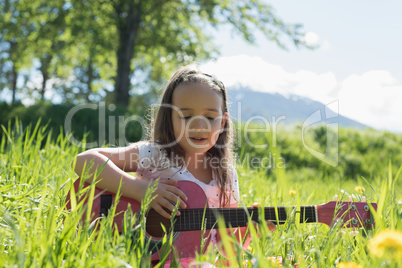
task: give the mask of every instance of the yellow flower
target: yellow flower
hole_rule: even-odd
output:
[[[272,263],[278,265],[275,267],[282,267],[282,258],[280,257],[267,257],[264,259],[268,260]]]
[[[289,195],[293,196],[296,195],[296,191],[292,189],[290,190],[289,191]]]
[[[337,268],[363,268],[363,265],[353,262],[340,262],[339,264],[338,262]]]
[[[365,188],[361,186],[356,186],[355,189],[356,192],[361,193],[361,194],[365,192]]]
[[[373,239],[369,241],[368,246],[371,255],[382,258],[383,257],[394,259],[400,258],[402,255],[402,232],[394,230],[384,230],[386,231],[379,232]]]

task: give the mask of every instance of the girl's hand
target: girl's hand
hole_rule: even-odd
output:
[[[276,230],[276,226],[273,222],[269,221],[267,221],[267,225],[270,231],[274,231]],[[253,224],[255,229],[256,229],[258,235],[260,236],[259,225],[257,222],[253,221],[252,222]],[[262,205],[258,203],[255,203],[251,206],[254,207],[259,207]]]
[[[173,186],[177,184],[177,181],[167,180],[159,180],[157,187],[153,194],[155,197],[152,202],[151,207],[157,212],[164,217],[170,219],[171,217],[170,213],[167,212],[166,209],[172,211],[175,209],[175,205],[178,201],[180,208],[186,208],[186,205],[183,200],[187,201],[188,200],[185,194],[175,186]],[[177,216],[179,216],[181,212],[177,211]]]

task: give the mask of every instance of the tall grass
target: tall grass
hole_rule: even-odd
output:
[[[0,266],[13,267],[151,267],[149,245],[144,238],[145,218],[136,221],[131,213],[125,213],[125,227],[121,235],[117,234],[112,220],[113,210],[105,220],[92,223],[88,220],[81,224],[82,214],[87,207],[78,199],[69,213],[65,210],[65,199],[68,192],[72,190],[71,183],[76,177],[70,165],[74,157],[81,152],[82,148],[71,145],[67,137],[61,134],[55,141],[46,127],[30,126],[25,128],[18,123],[13,128],[3,126],[4,136],[0,143]],[[240,180],[241,198],[244,205],[249,206],[255,202],[259,202],[264,206],[283,205],[287,206],[319,204],[330,201],[336,193],[342,199],[347,201],[352,193],[356,201],[362,198],[362,193],[354,191],[356,186],[363,186],[366,190],[364,194],[368,201],[378,203],[378,209],[374,216],[377,224],[373,230],[358,229],[359,234],[354,235],[338,226],[331,227],[321,224],[293,224],[291,219],[286,224],[278,226],[276,231],[271,232],[263,221],[260,226],[260,234],[251,226],[252,241],[248,249],[242,249],[235,238],[222,232],[225,251],[232,257],[230,265],[235,266],[245,262],[254,267],[276,267],[277,263],[268,257],[281,256],[285,267],[291,266],[297,261],[300,267],[335,267],[343,262],[352,262],[367,267],[396,267],[402,265],[402,261],[391,257],[377,257],[371,254],[368,242],[383,230],[390,229],[402,231],[402,200],[400,179],[402,167],[395,172],[395,164],[399,167],[401,163],[390,163],[387,174],[374,174],[368,178],[361,177],[356,180],[335,180],[331,182],[331,178],[318,179],[310,176],[306,170],[296,176],[285,169],[272,171],[267,175],[266,170],[251,169],[245,166],[237,165]],[[221,266],[225,263],[215,261],[225,259],[217,250],[209,249],[205,254],[196,256],[198,262],[207,261]],[[92,186],[72,193],[78,197],[94,190]],[[171,242],[171,236],[167,235],[164,243],[169,253]],[[289,190],[295,190],[296,194],[289,194]]]

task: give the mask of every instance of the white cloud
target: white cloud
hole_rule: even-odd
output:
[[[361,75],[352,75],[347,78],[341,83],[341,87],[338,93],[340,113],[366,124],[377,128],[397,131],[402,132],[402,84],[395,79],[389,71],[380,70],[376,71],[369,71]]]
[[[206,72],[214,74],[228,87],[240,84],[245,86],[249,86],[255,90],[269,92],[277,92],[286,93],[280,91],[287,83],[287,73],[281,66],[277,65],[271,64],[258,57],[253,57],[246,55],[238,55],[240,56],[222,57],[215,62],[211,61],[201,66],[202,69]]]
[[[215,61],[211,61],[201,66],[201,69],[208,73],[215,74],[228,87],[239,85],[248,86],[254,90],[273,93],[278,93],[288,96],[292,94],[303,96],[327,104],[335,100],[339,100],[339,113],[360,122],[379,129],[402,132],[402,83],[398,81],[387,71],[369,71],[360,75],[353,74],[342,81],[337,81],[333,72],[319,73],[308,70],[300,70],[296,72],[288,72],[282,66],[269,63],[258,57],[253,57],[245,55],[222,57]]]
[[[300,70],[294,73],[286,71],[282,66],[269,63],[258,57],[254,57],[246,55],[238,55],[240,56],[222,57],[215,61],[210,61],[200,67],[206,72],[214,74],[228,87],[238,85],[248,86],[254,90],[273,93],[280,93],[286,96],[293,94],[304,96],[326,103],[333,99],[328,97],[329,93],[336,87],[337,82],[334,74],[329,72],[320,74],[305,70]]]
[[[326,103],[330,102],[333,99],[329,97],[330,93],[334,90],[337,85],[337,81],[335,75],[330,72],[320,74],[310,71],[305,70],[301,70],[294,73],[290,73],[289,75],[295,83],[294,87],[289,89],[292,93],[297,95],[304,96]]]

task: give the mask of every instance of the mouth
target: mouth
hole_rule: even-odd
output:
[[[201,143],[207,140],[206,138],[191,137],[190,136],[190,140],[195,143]]]

